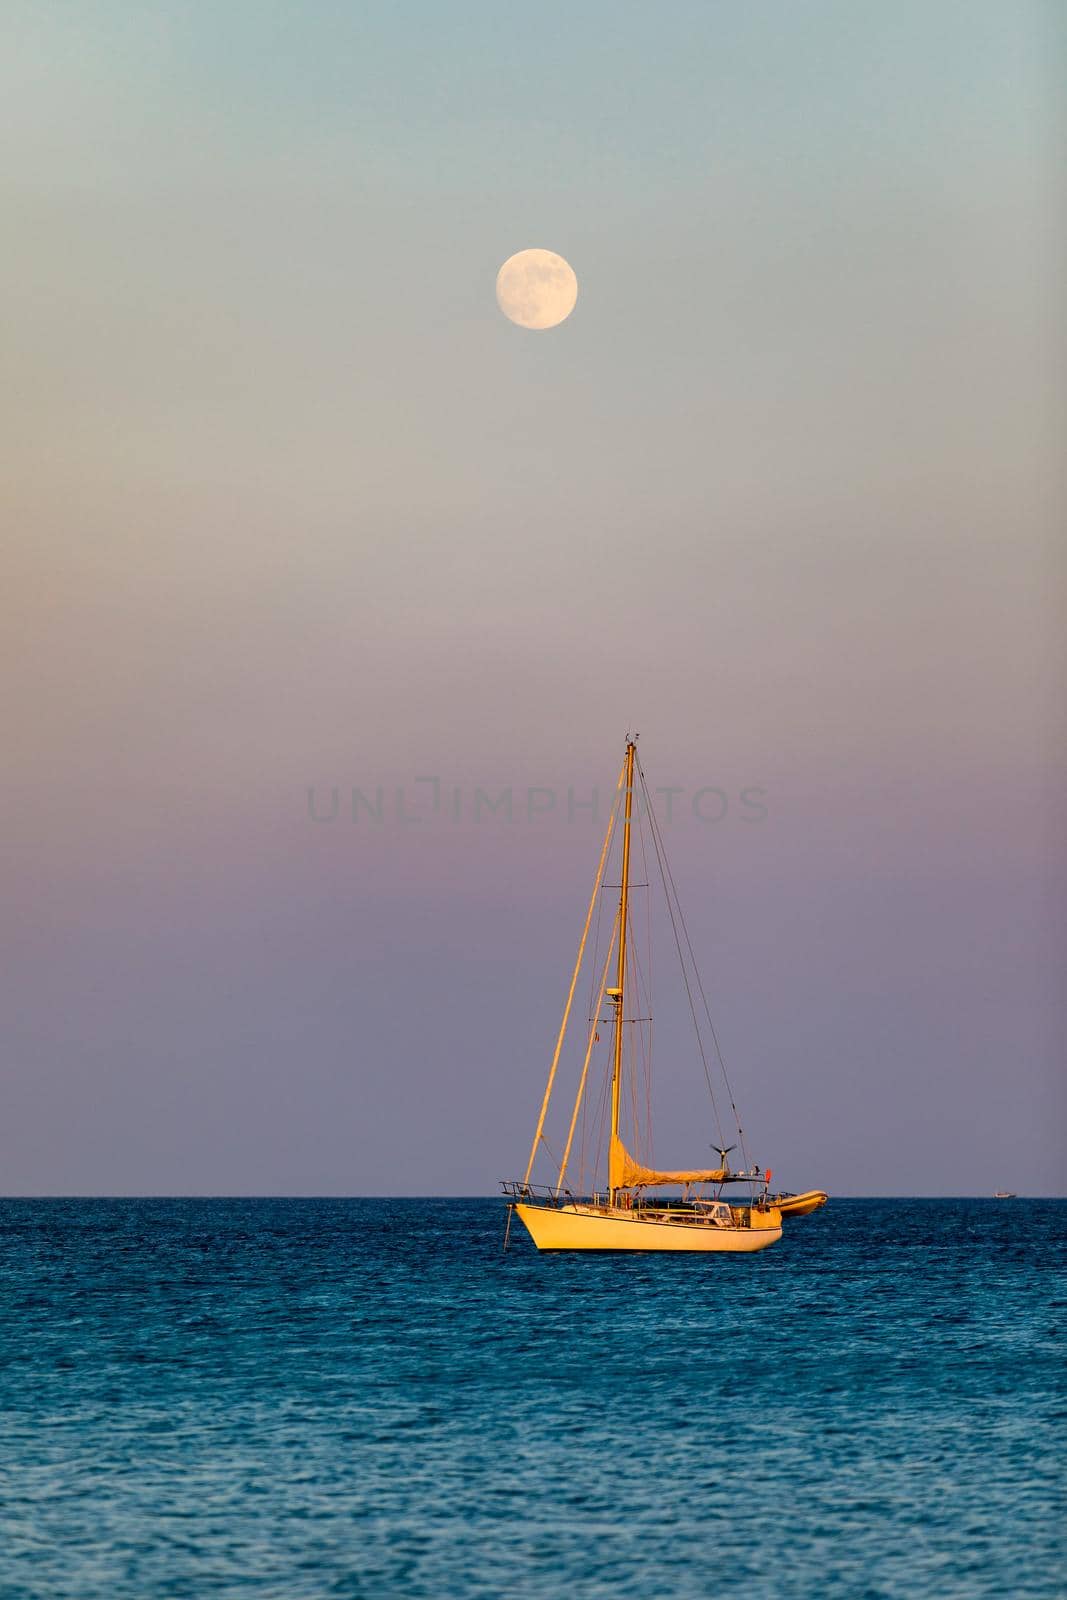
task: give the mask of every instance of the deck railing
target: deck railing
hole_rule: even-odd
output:
[[[608,1195],[598,1192],[577,1195],[565,1188],[558,1190],[553,1186],[525,1183],[514,1180],[501,1180],[502,1196],[511,1204],[527,1204],[550,1208],[580,1206],[598,1210],[607,1210],[609,1205]],[[639,1199],[625,1209],[650,1220],[661,1220],[684,1226],[707,1226],[716,1224],[705,1207],[686,1200],[663,1200]],[[746,1227],[751,1225],[750,1206],[730,1207],[734,1226]]]

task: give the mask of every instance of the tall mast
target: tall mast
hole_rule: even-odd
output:
[[[623,1010],[624,1006],[627,942],[629,871],[635,742],[628,738],[626,749],[624,818],[618,946],[617,985],[614,997],[616,1010],[615,1023],[613,1071],[611,1091],[611,1139],[610,1150],[614,1152],[619,1136],[620,1099],[623,1056]],[[614,1205],[616,1192],[609,1179],[609,1204]]]

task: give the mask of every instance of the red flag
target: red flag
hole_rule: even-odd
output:
[[[772,1177],[772,1173],[771,1169],[767,1169],[765,1175],[765,1182],[769,1184]]]

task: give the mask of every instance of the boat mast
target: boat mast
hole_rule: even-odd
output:
[[[628,909],[629,871],[635,742],[628,738],[626,748],[624,816],[618,944],[617,986],[613,996],[615,1007],[614,1059],[611,1092],[611,1140],[609,1149],[614,1152],[619,1136],[620,1098],[623,1057],[623,1014],[625,987]],[[610,1185],[609,1176],[609,1205],[615,1205],[616,1189]]]

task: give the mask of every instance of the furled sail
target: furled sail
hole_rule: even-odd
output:
[[[612,1189],[620,1189],[661,1185],[721,1182],[728,1176],[723,1168],[699,1170],[679,1170],[667,1171],[648,1168],[636,1161],[618,1137],[612,1137],[609,1155],[609,1184]]]

